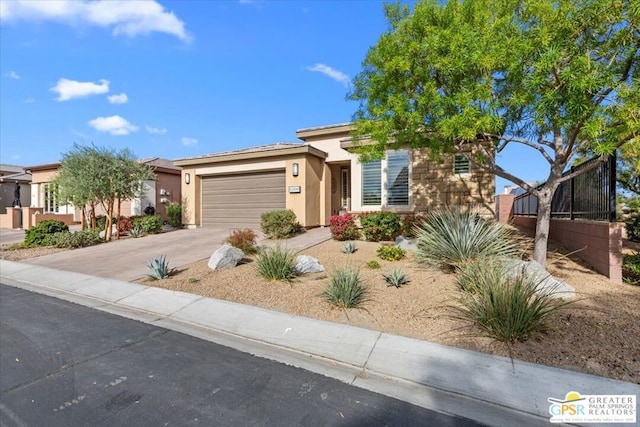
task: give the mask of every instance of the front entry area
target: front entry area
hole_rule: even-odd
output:
[[[260,228],[260,218],[262,213],[272,210],[286,209],[286,192],[285,173],[284,169],[280,170],[202,177],[202,211],[201,215],[203,227],[230,228]]]

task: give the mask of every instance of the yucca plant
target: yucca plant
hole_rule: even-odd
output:
[[[436,266],[449,271],[466,262],[488,257],[514,257],[518,255],[518,247],[516,242],[512,239],[509,231],[504,224],[488,220],[471,210],[462,210],[457,206],[429,212],[417,231],[417,249],[415,253],[416,262]]]
[[[498,261],[491,261],[484,268],[476,269],[468,277],[475,277],[472,285],[466,284],[467,289],[472,289],[472,292],[462,292],[458,300],[459,305],[452,307],[451,317],[477,327],[477,333],[473,332],[472,335],[485,336],[509,344],[519,341],[526,341],[533,333],[546,331],[548,319],[559,310],[565,307],[572,302],[556,298],[557,288],[541,290],[541,282],[527,273],[525,267],[514,273],[506,270],[503,264]]]
[[[333,304],[340,307],[347,308],[355,307],[366,300],[368,296],[368,290],[362,284],[359,277],[359,269],[350,268],[337,269],[331,273],[329,279],[329,283],[321,295],[328,301]]]
[[[349,241],[345,243],[343,249],[343,253],[350,254],[354,253],[357,250],[355,242],[351,241]]]
[[[401,268],[397,268],[399,269],[394,269],[388,274],[383,273],[382,275],[387,283],[387,286],[396,286],[394,287],[399,288],[403,285],[409,282],[409,277],[403,272]]]
[[[492,257],[478,259],[473,261],[460,264],[456,269],[456,281],[461,291],[473,293],[476,292],[477,288],[487,288],[492,286],[496,286],[506,280],[504,265],[505,259]]]
[[[295,278],[294,263],[294,251],[279,245],[277,245],[271,248],[266,248],[259,252],[256,261],[256,267],[259,274],[263,277],[269,280],[281,280],[289,282]]]
[[[158,257],[154,258],[148,262],[148,267],[150,271],[149,277],[156,280],[160,280],[168,277],[175,272],[175,268],[170,268],[167,260],[166,259],[165,255],[161,255]]]

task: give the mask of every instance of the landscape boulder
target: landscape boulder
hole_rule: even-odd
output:
[[[310,256],[305,255],[301,255],[296,257],[293,269],[296,273],[300,274],[304,274],[315,273],[324,271],[324,267],[319,263],[318,259]]]
[[[224,269],[230,269],[235,267],[238,263],[244,256],[244,252],[236,247],[226,244],[225,244],[214,252],[211,256],[208,263],[208,267],[213,270]]]
[[[396,246],[406,250],[414,251],[417,250],[417,242],[416,238],[408,239],[403,236],[398,236],[395,240]]]
[[[547,294],[555,298],[571,298],[575,297],[575,289],[564,281],[554,277],[539,263],[535,261],[514,260],[507,261],[507,271],[511,272],[511,277],[515,277],[518,273],[522,272],[533,279],[538,286],[538,294]]]
[[[118,235],[118,229],[116,224],[113,224],[112,227],[112,231],[111,235],[113,239],[114,238]],[[103,239],[105,238],[106,234],[106,230],[103,230],[99,232],[99,237]]]

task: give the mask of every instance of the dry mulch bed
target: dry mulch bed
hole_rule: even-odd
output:
[[[291,283],[267,281],[256,274],[254,258],[246,257],[244,263],[231,270],[210,271],[206,259],[183,267],[170,278],[157,281],[146,279],[138,281],[146,285],[192,293],[304,316],[366,328],[527,361],[579,371],[640,384],[640,287],[613,283],[603,276],[591,271],[560,247],[550,244],[547,270],[574,287],[578,295],[574,304],[554,316],[546,333],[537,335],[522,343],[517,343],[509,348],[486,338],[469,336],[474,330],[446,316],[458,293],[454,275],[423,267],[415,263],[410,252],[404,260],[389,262],[377,258],[376,253],[379,243],[357,242],[358,251],[353,254],[342,253],[343,242],[328,241],[302,252],[319,259],[328,272],[347,266],[359,268],[361,279],[370,291],[370,299],[359,308],[346,310],[334,307],[318,296],[328,283],[326,272],[302,276]],[[381,274],[399,266],[409,275],[411,282],[400,288],[388,287]],[[0,251],[1,258],[17,260],[37,255],[40,250]],[[365,265],[375,258],[381,265],[381,269],[371,269]]]

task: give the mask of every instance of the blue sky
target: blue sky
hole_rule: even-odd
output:
[[[0,2],[0,162],[27,166],[55,162],[76,143],[130,149],[139,157],[158,156],[173,159],[283,141],[296,141],[296,129],[350,121],[358,105],[344,99],[367,51],[387,28],[381,1],[247,1],[125,1],[91,2],[82,0],[28,1],[9,0]],[[525,149],[515,148],[499,156],[499,163],[528,181],[545,178],[545,163]],[[498,178],[497,193],[509,183]]]

